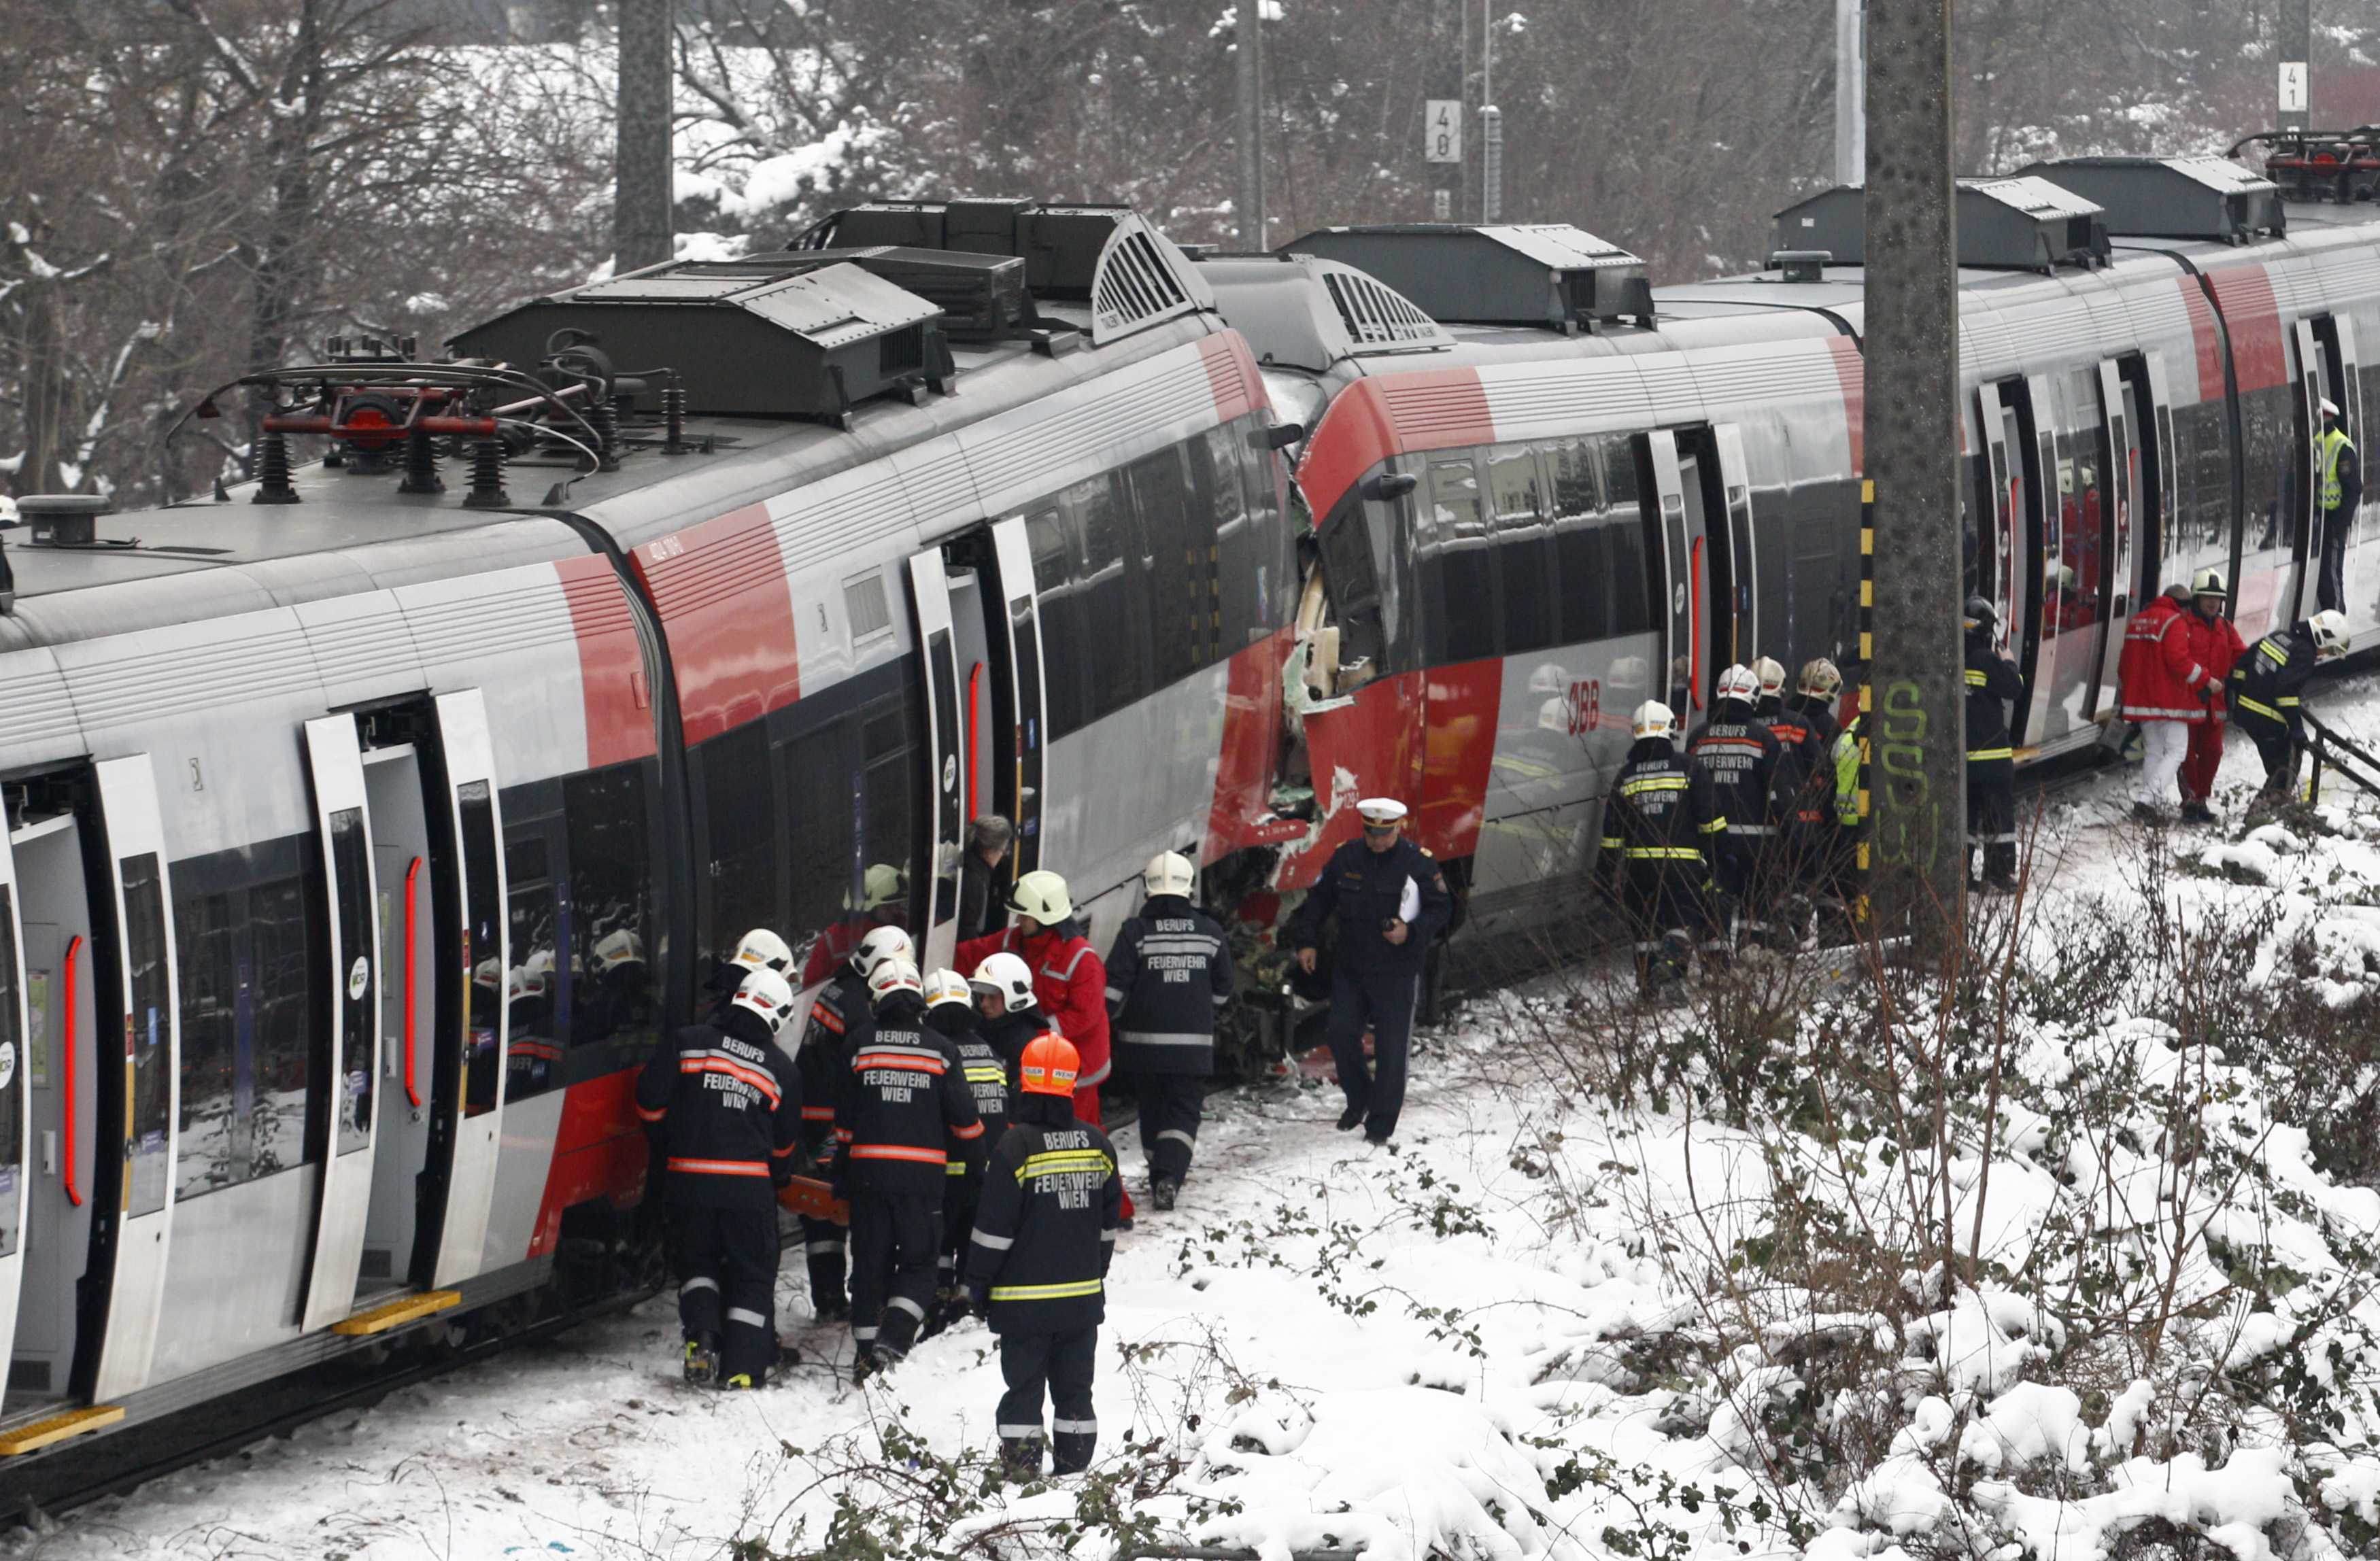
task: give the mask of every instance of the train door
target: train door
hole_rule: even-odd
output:
[[[2351,319],[2325,315],[2300,325],[2300,332],[2310,332],[2320,377],[2309,393],[2316,398],[2326,397],[2340,408],[2339,425],[2362,456],[2361,382]],[[2372,593],[2364,577],[2370,571],[2368,550],[2359,546],[2360,517],[2350,516],[2345,521],[2340,566],[2340,604],[2370,600]],[[2309,572],[2312,576],[2299,616],[2319,608],[2320,551],[2327,543],[2318,530],[2310,545],[2315,560]],[[2320,472],[2316,469],[2309,490],[2315,495],[2315,515],[2319,521]]]
[[[369,803],[356,720],[344,713],[308,721],[305,731],[326,908],[328,1013],[326,1089],[318,1093],[316,1109],[328,1109],[329,1123],[313,1123],[314,1135],[325,1147],[317,1203],[315,1233],[299,1325],[309,1332],[343,1319],[354,1309],[373,1178],[373,1131],[380,1098],[379,917]]]
[[[2104,482],[2106,504],[2105,622],[2095,701],[2090,713],[2096,719],[2113,715],[2118,702],[2118,668],[2124,636],[2132,611],[2147,599],[2138,585],[2140,561],[2154,545],[2145,527],[2152,524],[2142,489],[2144,472],[2138,396],[2121,360],[2107,359],[2098,366],[2097,381],[2107,454]]]
[[[428,779],[436,900],[432,919],[437,971],[431,1072],[432,1179],[425,1206],[435,1213],[416,1232],[415,1272],[428,1266],[428,1284],[441,1288],[475,1277],[481,1267],[494,1187],[503,1113],[509,1022],[504,998],[509,960],[509,927],[501,816],[485,704],[479,689],[437,696],[434,704],[437,748]],[[446,1168],[443,1190],[436,1184],[434,1167]]]
[[[2292,325],[2291,348],[2295,390],[2293,404],[2295,447],[2291,512],[2288,517],[2289,555],[2285,576],[2274,599],[2288,608],[2275,624],[2297,622],[2316,609],[2318,595],[2316,565],[2319,543],[2321,471],[2315,437],[2320,428],[2319,403],[2329,395],[2325,350],[2313,320],[2300,320]]]
[[[982,572],[952,562],[946,575],[953,633],[953,650],[958,677],[959,814],[964,824],[985,811],[991,737],[989,716],[991,674],[989,635],[992,619],[986,599],[986,581]],[[961,928],[962,938],[979,929]]]
[[[2045,509],[2039,554],[2044,602],[2039,623],[2042,648],[2036,681],[2037,742],[2057,743],[2091,723],[2100,703],[2107,618],[2115,593],[2115,519],[2110,483],[2110,427],[2103,406],[2099,369],[2068,369],[2032,381],[2032,398],[2045,477],[2040,490]]]
[[[0,828],[0,1359],[5,1359],[15,1332],[24,1261],[24,1238],[30,1173],[30,1055],[25,978],[13,852],[6,829]]]
[[[1718,425],[1711,431],[1718,492],[1724,505],[1727,576],[1731,583],[1732,612],[1721,615],[1731,620],[1732,648],[1729,659],[1741,662],[1765,653],[1786,662],[1793,648],[1782,637],[1783,625],[1776,625],[1779,636],[1774,644],[1764,643],[1757,611],[1756,529],[1755,526],[1747,462],[1741,430],[1733,425]]]
[[[1027,522],[1020,517],[996,523],[990,531],[991,551],[983,600],[987,614],[991,671],[990,698],[991,809],[1013,821],[1017,836],[1009,865],[1017,875],[1039,866],[1041,802],[1048,791],[1044,772],[1044,695],[1040,629]]]
[[[2029,690],[2011,724],[2022,746],[2038,745],[2046,718],[2048,700],[2034,691],[2045,688],[2054,662],[2044,645],[2044,622],[2055,611],[2046,598],[2044,561],[2051,550],[2054,526],[2046,509],[2051,501],[2044,480],[2054,480],[2055,461],[2037,438],[2046,439],[2045,421],[2035,412],[2046,405],[2046,381],[2005,381],[1985,388],[1983,405],[1987,440],[1993,446],[1993,466],[2002,497],[1995,497],[2004,540],[1993,601],[2001,617],[1999,649],[2015,660]]]
[[[413,1270],[431,1163],[433,1046],[441,963],[433,936],[436,885],[420,744],[433,740],[419,706],[404,709],[402,720],[369,714],[358,719],[367,744],[359,756],[369,811],[379,935],[373,977],[378,995],[381,1059],[371,1084],[376,1102],[370,1195],[356,1284],[359,1296],[405,1287],[418,1278]]]
[[[924,822],[927,888],[917,937],[923,969],[948,965],[954,956],[964,820],[961,817],[961,728],[959,719],[959,673],[946,565],[940,549],[912,556],[907,563],[926,727],[925,751],[930,807]]]
[[[1703,637],[1707,618],[1706,544],[1698,526],[1701,510],[1698,472],[1693,506],[1689,507],[1684,468],[1673,432],[1656,430],[1638,438],[1639,464],[1650,473],[1649,488],[1658,499],[1663,579],[1669,584],[1664,641],[1667,700],[1682,724],[1691,727],[1701,718],[1709,688],[1718,668],[1712,666]]]

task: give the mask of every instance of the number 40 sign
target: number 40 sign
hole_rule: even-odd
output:
[[[1460,163],[1463,160],[1463,105],[1461,100],[1426,100],[1425,145],[1426,161],[1432,163]]]

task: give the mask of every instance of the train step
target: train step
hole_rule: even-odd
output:
[[[125,1419],[126,1411],[121,1406],[107,1405],[81,1408],[56,1414],[0,1434],[0,1458],[26,1454],[115,1423]]]
[[[450,1289],[431,1291],[400,1297],[356,1314],[332,1326],[333,1333],[358,1337],[383,1332],[460,1304],[461,1292]]]

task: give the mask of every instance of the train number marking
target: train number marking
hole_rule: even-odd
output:
[[[1567,692],[1568,733],[1573,736],[1579,736],[1598,729],[1600,717],[1600,695],[1599,679],[1572,682]]]
[[[686,545],[681,537],[670,536],[659,539],[650,546],[650,558],[657,563],[668,561],[683,554],[686,550]]]

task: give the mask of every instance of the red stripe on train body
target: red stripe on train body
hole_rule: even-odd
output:
[[[688,747],[795,702],[799,694],[798,646],[783,559],[766,506],[753,503],[637,550],[634,558],[663,621],[677,688],[686,743]]]

